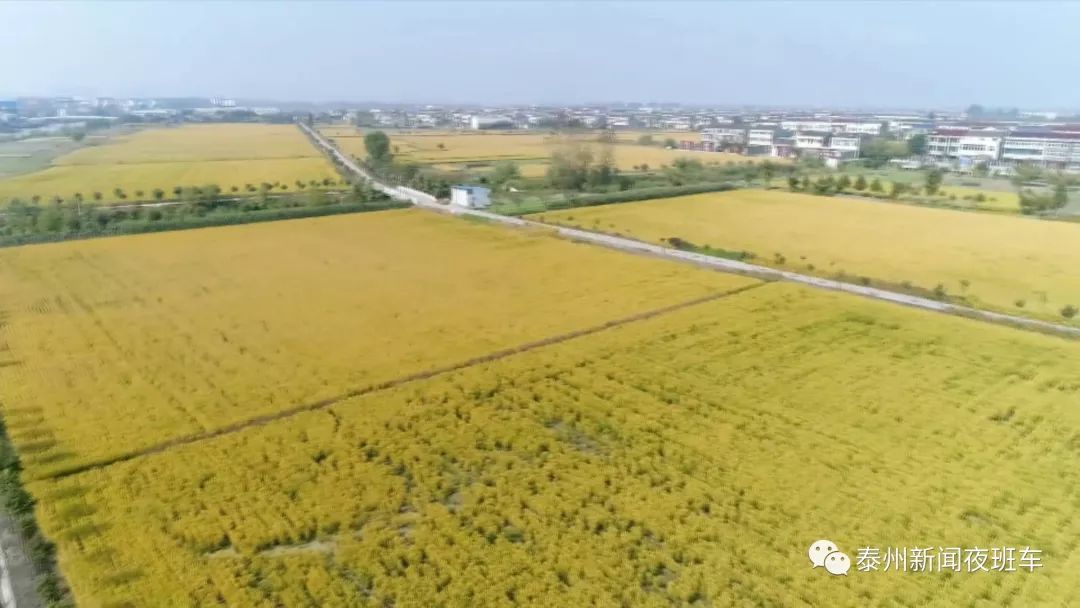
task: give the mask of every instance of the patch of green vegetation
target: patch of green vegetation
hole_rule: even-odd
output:
[[[347,199],[335,203],[323,198],[312,197],[302,203],[297,199],[274,199],[260,203],[256,201],[202,201],[158,207],[140,206],[129,208],[82,208],[71,205],[29,206],[9,208],[0,220],[0,247],[120,235],[181,230],[364,212],[408,207],[408,204],[384,199],[370,200]]]
[[[732,250],[706,245],[698,245],[677,236],[672,236],[661,240],[672,247],[679,250],[692,252],[715,257],[740,261],[749,261],[758,257],[753,252]]]

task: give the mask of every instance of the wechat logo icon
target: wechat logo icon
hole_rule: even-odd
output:
[[[818,540],[811,545],[808,551],[808,555],[813,568],[824,567],[826,571],[833,575],[847,575],[851,567],[851,561],[848,555],[840,551],[836,543],[829,540]]]

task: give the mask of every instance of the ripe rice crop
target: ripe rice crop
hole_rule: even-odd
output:
[[[286,158],[322,158],[320,153],[293,124],[207,124],[142,130],[105,145],[86,147],[63,157],[57,164],[66,165],[97,165],[166,162],[181,162]]]
[[[972,305],[1061,320],[1060,309],[1080,303],[1080,228],[1077,224],[847,199],[822,197],[778,191],[738,190],[542,214],[548,220],[614,232],[657,243],[675,236],[700,246],[757,253],[756,263],[774,264],[782,259],[784,268],[829,276],[845,275],[850,281],[863,277],[896,285],[907,283],[929,290],[940,284],[947,294],[965,297]]]
[[[419,211],[400,211],[65,243],[0,250],[0,409],[30,477],[48,475],[137,451],[171,440],[332,398],[357,389],[648,310],[753,283],[746,279],[570,243],[544,235],[510,231]]]
[[[1080,480],[1077,444],[1080,344],[788,284],[766,284],[708,303],[333,405],[327,408],[64,479],[32,483],[44,530],[59,542],[59,557],[81,605],[378,606],[962,605],[975,607],[1065,605],[1079,594],[1074,488]],[[809,566],[806,548],[819,537],[833,539],[853,557],[860,546],[1030,546],[1042,550],[1043,569],[1010,573],[858,572],[837,578]]]
[[[152,200],[155,188],[164,191],[166,198],[174,198],[174,187],[195,187],[216,184],[227,193],[235,186],[239,195],[250,194],[246,186],[256,187],[263,182],[284,184],[291,189],[297,180],[307,183],[312,180],[339,179],[335,169],[310,143],[294,125],[215,124],[149,129],[113,139],[103,144],[85,147],[55,159],[52,167],[0,180],[0,201],[5,202],[17,197],[27,203],[36,195],[46,203],[55,196],[70,200],[79,192],[86,201],[92,201],[94,192],[100,193],[102,202]],[[121,197],[114,191],[118,188],[126,195]]]

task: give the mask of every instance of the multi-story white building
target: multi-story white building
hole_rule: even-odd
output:
[[[824,120],[818,119],[811,120],[807,119],[790,119],[781,121],[780,126],[785,129],[801,131],[810,131],[844,133],[852,133],[866,135],[880,135],[882,127],[881,122],[850,119],[843,119]]]
[[[951,159],[984,160],[996,160],[1001,157],[1001,149],[1005,134],[1001,131],[990,128],[982,129],[956,128],[942,128],[936,130],[928,136],[927,145],[927,154],[934,157]]]
[[[860,152],[862,136],[857,134],[834,134],[830,137],[829,148],[840,153],[842,158],[857,158]]]
[[[1007,161],[1028,162],[1049,167],[1064,168],[1080,164],[1080,132],[1074,131],[1016,131],[1005,137],[1002,148],[1002,159]]]
[[[747,135],[747,145],[752,146],[769,146],[773,145],[774,141],[775,130],[770,128],[764,129],[758,129],[756,128],[748,130]]]
[[[829,132],[797,131],[794,137],[794,146],[798,149],[820,149],[828,147]]]
[[[865,135],[880,135],[882,127],[881,122],[872,122],[859,121],[855,122],[833,122],[831,131],[835,132]]]
[[[658,124],[661,128],[675,130],[691,130],[692,126],[691,119],[683,117],[675,117],[671,118],[667,118],[660,120]]]
[[[820,131],[827,132],[832,130],[832,124],[830,121],[816,120],[809,120],[800,119],[796,120],[781,120],[780,127],[787,130],[800,131]]]
[[[889,133],[906,140],[916,135],[929,135],[934,131],[934,127],[932,123],[921,121],[889,121]]]
[[[747,132],[745,129],[730,127],[722,127],[720,128],[707,128],[702,131],[701,138],[703,142],[711,142],[717,146],[725,144],[745,144],[747,140]]]

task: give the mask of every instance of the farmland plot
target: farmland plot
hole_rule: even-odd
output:
[[[788,284],[768,284],[679,311],[332,405],[328,408],[63,479],[32,483],[44,529],[59,541],[61,562],[82,605],[141,605],[156,597],[169,605],[301,606],[615,606],[726,605],[1003,606],[1065,605],[1080,592],[1080,526],[1074,517],[1080,458],[1077,452],[1080,344]],[[854,557],[860,546],[1029,546],[1042,550],[1042,568],[1006,573],[856,571],[840,578],[810,567],[805,550],[818,538],[830,538]]]
[[[754,281],[560,241],[545,235],[511,231],[417,211],[400,211],[16,248],[0,250],[0,409],[30,477],[49,475],[136,452],[173,439],[209,432],[258,416],[271,415],[381,383],[626,316],[747,285]]]
[[[896,285],[906,282],[930,290],[940,284],[946,293],[966,298],[973,305],[1061,320],[1060,309],[1080,302],[1080,226],[1076,224],[773,191],[741,190],[729,192],[570,210],[542,214],[548,220],[611,232],[657,243],[674,236],[698,245],[757,254],[756,262],[832,277],[842,273],[850,280],[863,277]]]
[[[78,192],[88,202],[96,191],[106,203],[139,200],[152,200],[154,190],[161,189],[168,198],[175,198],[173,191],[175,187],[198,187],[214,184],[229,192],[235,187],[237,195],[250,194],[248,186],[256,187],[263,182],[283,184],[290,188],[298,180],[308,183],[313,180],[339,179],[334,168],[294,125],[230,124],[216,124],[148,129],[110,140],[106,143],[85,147],[55,159],[50,166],[41,170],[0,180],[0,202],[14,198],[29,201],[36,196],[46,201],[56,196],[69,200]]]

